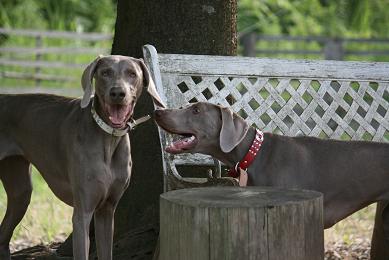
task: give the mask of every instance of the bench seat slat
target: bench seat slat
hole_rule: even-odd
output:
[[[196,165],[213,166],[214,164],[212,157],[206,155],[198,154],[189,155],[185,154],[180,154],[182,155],[176,155],[173,160],[176,165],[183,165],[187,166],[192,165]]]

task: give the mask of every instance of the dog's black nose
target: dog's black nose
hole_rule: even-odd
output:
[[[125,90],[123,88],[119,87],[115,87],[111,89],[109,94],[112,101],[119,102],[123,100],[125,98],[126,94]]]

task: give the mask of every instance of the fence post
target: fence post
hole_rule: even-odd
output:
[[[42,48],[43,44],[42,40],[42,36],[40,35],[39,35],[35,37],[35,45],[37,48],[38,49]],[[40,77],[35,77],[35,87],[40,87],[41,81],[39,78]],[[42,57],[42,55],[38,50],[36,54],[35,59],[36,61],[40,61]],[[37,65],[35,69],[35,74],[37,74],[38,75],[41,71],[41,69],[39,65]]]
[[[330,38],[325,41],[324,52],[324,56],[326,60],[343,60],[344,56],[343,43],[343,39],[335,38]]]
[[[241,40],[241,44],[243,47],[243,56],[254,57],[256,56],[256,44],[257,40],[256,37],[257,37],[256,33],[252,32],[242,35]]]

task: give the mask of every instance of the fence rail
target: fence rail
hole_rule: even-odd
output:
[[[47,31],[0,28],[0,94],[5,86],[10,88],[23,86],[41,89],[46,87],[55,88],[79,87],[78,83],[82,72],[82,68],[98,54],[108,54],[111,47],[112,35],[100,33],[84,33],[57,31]],[[259,56],[289,58],[329,59],[336,60],[351,60],[389,61],[389,39],[378,38],[374,39],[354,38],[331,38],[319,36],[260,35],[253,32],[239,36],[243,56]]]
[[[107,51],[106,49],[98,48],[76,47],[55,47],[37,48],[15,47],[0,47],[0,53],[8,53],[29,54],[37,54],[60,53],[65,54],[63,53],[70,54],[84,54],[86,53],[91,54],[102,53]]]
[[[240,43],[242,47],[243,56],[274,56],[284,58],[315,58],[333,60],[358,60],[381,61],[389,61],[389,39],[383,38],[332,38],[320,36],[301,36],[279,35],[262,35],[254,33],[248,33],[240,36]]]
[[[72,40],[76,39],[90,41],[99,41],[110,40],[112,39],[112,35],[108,34],[98,33],[80,33],[76,32],[56,31],[44,31],[34,30],[16,29],[0,28],[0,34],[11,35],[31,37],[53,38],[72,39]]]
[[[0,28],[0,93],[10,92],[13,87],[17,91],[26,92],[26,87],[47,92],[64,93],[63,89],[70,88],[79,88],[79,81],[83,68],[93,59],[99,54],[107,54],[110,52],[112,35],[99,33],[85,33],[54,31],[47,31],[16,29]]]

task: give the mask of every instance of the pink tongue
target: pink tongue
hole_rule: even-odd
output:
[[[191,137],[187,137],[189,138],[185,138],[174,142],[169,146],[165,148],[166,152],[173,153],[173,154],[176,153],[182,152],[182,151],[191,146],[194,140],[195,139],[191,139]]]
[[[108,108],[109,118],[113,124],[123,124],[131,108],[131,106],[113,105],[109,105],[107,106]]]

